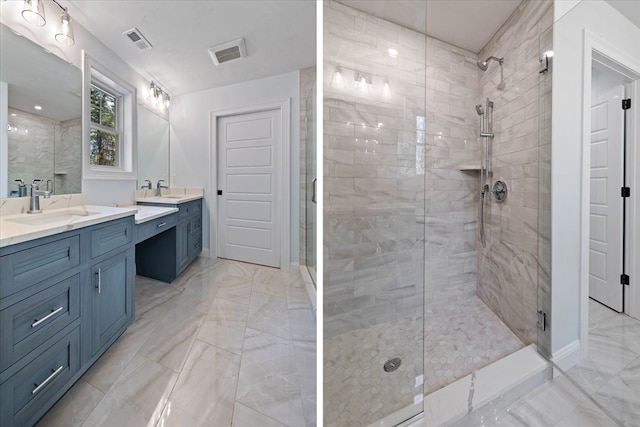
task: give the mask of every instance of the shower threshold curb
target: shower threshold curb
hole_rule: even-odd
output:
[[[442,426],[467,425],[470,419],[484,419],[498,413],[550,379],[552,374],[551,366],[538,352],[534,343],[515,352],[424,397],[424,412],[421,420],[399,424],[406,427]],[[409,406],[367,427],[384,427],[398,425],[398,420],[403,415],[407,418],[416,413],[416,405]]]

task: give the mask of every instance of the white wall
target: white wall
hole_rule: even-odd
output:
[[[290,136],[291,146],[290,159],[291,175],[290,190],[291,194],[290,207],[290,244],[291,262],[298,262],[299,254],[299,111],[299,72],[297,71],[270,77],[207,90],[172,98],[171,115],[170,160],[171,185],[179,187],[204,187],[205,200],[203,206],[203,249],[215,256],[215,245],[210,238],[211,199],[216,196],[217,189],[211,188],[212,178],[217,173],[215,168],[209,168],[214,139],[211,134],[210,116],[212,112],[225,110],[283,100],[287,98],[291,98],[290,113]]]
[[[553,356],[561,355],[569,348],[574,348],[580,339],[580,327],[581,269],[580,265],[581,233],[585,224],[581,223],[582,189],[582,167],[583,55],[583,33],[585,28],[598,38],[634,58],[640,58],[640,29],[634,26],[618,12],[602,0],[589,0],[582,2],[555,22],[554,29],[553,85],[552,174],[552,317],[551,332],[552,336],[551,351]],[[591,69],[591,63],[583,65]],[[557,11],[559,2],[555,2]]]

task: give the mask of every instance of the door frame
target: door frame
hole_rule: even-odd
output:
[[[276,200],[280,209],[280,268],[284,271],[291,271],[290,245],[291,226],[290,221],[291,198],[290,193],[291,171],[290,150],[291,143],[290,138],[290,109],[291,99],[287,98],[262,104],[241,106],[234,108],[210,112],[210,156],[209,178],[211,193],[210,197],[211,207],[209,218],[210,226],[211,258],[217,258],[219,253],[218,228],[218,199],[217,195],[218,185],[218,118],[274,110],[280,110],[281,124],[282,145],[280,149],[280,160],[281,176],[279,192]]]
[[[631,285],[623,290],[625,294],[625,313],[636,318],[640,317],[640,262],[630,265],[628,261],[637,259],[640,255],[640,217],[640,196],[640,150],[632,144],[640,135],[640,64],[637,60],[606,41],[591,31],[584,29],[583,72],[582,139],[581,207],[580,270],[579,274],[580,282],[580,347],[581,359],[588,356],[589,310],[589,246],[590,226],[589,222],[590,186],[590,151],[592,64],[596,61],[629,82],[626,86],[632,99],[631,113],[627,115],[627,135],[628,139],[627,164],[627,181],[632,190],[632,197],[627,200],[628,238],[626,258]]]

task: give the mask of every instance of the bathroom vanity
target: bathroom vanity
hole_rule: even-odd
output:
[[[50,409],[55,403],[125,330],[134,318],[134,220],[135,208],[119,208],[81,205],[32,215],[23,214],[1,215],[0,222],[0,356],[0,426],[31,426]]]
[[[193,194],[171,194],[163,196],[141,197],[135,199],[142,213],[148,207],[168,209],[167,215],[145,221],[136,219],[136,258],[137,274],[170,283],[202,252],[202,192]]]

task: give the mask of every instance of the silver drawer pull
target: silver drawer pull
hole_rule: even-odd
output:
[[[55,370],[51,375],[44,380],[41,384],[36,386],[36,388],[32,390],[32,395],[33,395],[37,393],[57,375],[64,369],[64,366],[61,366]]]
[[[157,228],[160,228],[165,226],[168,224],[165,222],[159,224],[158,223]]]
[[[31,324],[31,327],[35,327],[44,322],[50,318],[55,315],[59,312],[63,310],[63,307],[59,307],[41,319],[40,320],[36,320],[35,322]]]

